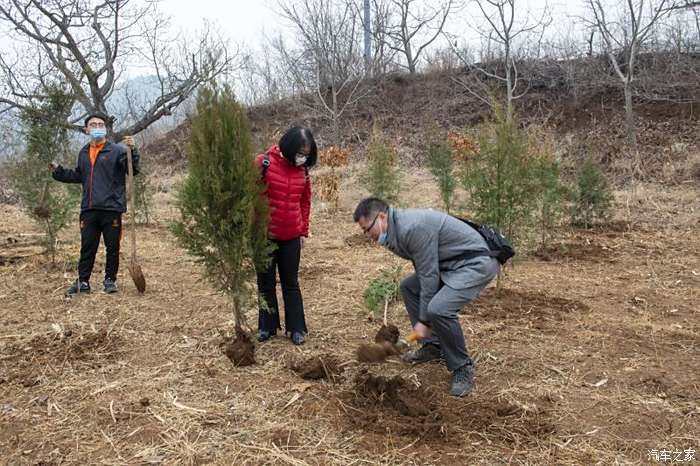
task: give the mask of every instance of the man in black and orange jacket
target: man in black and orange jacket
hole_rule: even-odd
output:
[[[121,236],[122,216],[127,207],[126,194],[127,154],[125,144],[131,147],[134,174],[138,174],[140,157],[131,136],[126,136],[120,145],[106,140],[106,128],[107,116],[99,114],[91,114],[85,120],[84,132],[90,136],[90,142],[81,148],[75,169],[65,168],[51,163],[52,177],[59,182],[82,184],[82,196],[80,216],[81,250],[78,268],[78,279],[66,292],[67,297],[82,292],[90,292],[89,282],[100,240],[100,235],[104,238],[106,253],[104,292],[113,293],[117,291],[116,282],[119,263],[119,249]]]

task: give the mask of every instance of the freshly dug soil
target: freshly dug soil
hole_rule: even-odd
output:
[[[46,219],[50,217],[51,213],[47,207],[43,206],[38,206],[33,209],[33,213],[38,217],[42,219]]]
[[[392,344],[385,341],[385,342],[373,344],[363,344],[358,347],[356,354],[358,362],[383,362],[387,357],[400,354],[397,348]]]
[[[399,376],[395,376],[391,378],[369,374],[360,374],[355,381],[355,390],[357,394],[367,399],[393,409],[402,415],[412,417],[420,417],[427,416],[431,410],[429,406],[431,400],[421,390],[411,390],[405,380]]]
[[[395,345],[398,341],[400,334],[400,330],[394,325],[391,324],[387,325],[383,325],[378,332],[375,337],[375,343],[389,342],[390,344]]]
[[[236,367],[252,365],[255,364],[255,360],[254,355],[255,347],[250,334],[238,326],[235,330],[236,334],[234,338],[227,339],[223,344],[223,352],[231,361]]]
[[[314,356],[301,360],[292,361],[289,367],[303,379],[312,380],[317,380],[324,379],[334,381],[342,373],[343,368],[339,366],[337,359],[333,356],[327,355],[322,355],[318,356]]]

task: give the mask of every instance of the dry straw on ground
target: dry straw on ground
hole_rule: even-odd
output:
[[[546,261],[538,256],[520,257],[500,295],[491,288],[462,314],[461,322],[476,364],[476,389],[471,397],[457,400],[446,395],[450,376],[442,365],[406,366],[396,358],[369,364],[355,362],[354,353],[360,344],[371,343],[381,323],[367,321],[362,295],[368,280],[393,259],[386,251],[365,242],[345,241],[360,232],[349,214],[363,192],[346,179],[337,212],[313,212],[312,234],[303,253],[300,275],[310,333],[306,345],[296,348],[281,334],[256,348],[257,365],[235,368],[220,350],[221,333],[232,329],[227,301],[202,280],[201,268],[177,248],[165,225],[174,215],[171,193],[159,193],[156,225],[138,228],[150,288],[140,297],[123,270],[119,275],[120,294],[95,293],[68,301],[61,295],[73,277],[79,245],[77,224],[62,236],[63,266],[51,270],[39,256],[31,223],[12,206],[1,206],[0,245],[0,463],[11,465],[162,464],[418,465],[433,464],[604,464],[645,462],[648,449],[696,449],[700,435],[699,350],[700,254],[697,233],[700,220],[696,193],[685,186],[670,189],[641,184],[616,194],[617,220],[610,227],[593,230],[562,230]],[[438,193],[426,187],[427,173],[407,175],[406,204],[438,207]],[[302,378],[288,363],[295,361],[323,361],[321,378]],[[404,334],[410,329],[400,304],[389,307],[390,319]],[[92,282],[98,289],[104,264],[101,248]],[[247,320],[254,321],[256,310],[250,309]]]

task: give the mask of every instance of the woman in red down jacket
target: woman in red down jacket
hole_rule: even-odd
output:
[[[301,251],[309,234],[309,222],[311,199],[311,185],[307,170],[317,162],[317,147],[311,132],[308,128],[293,127],[284,134],[277,145],[271,147],[267,152],[256,157],[256,164],[260,169],[267,187],[265,194],[268,200],[271,215],[268,232],[269,237],[277,246],[272,255],[272,260],[267,270],[259,270],[257,274],[258,291],[267,304],[267,311],[260,305],[258,327],[258,341],[266,341],[280,329],[279,310],[276,292],[276,273],[278,269],[285,309],[285,323],[286,331],[295,345],[303,344],[307,330],[304,313],[303,302],[298,280],[298,275]]]

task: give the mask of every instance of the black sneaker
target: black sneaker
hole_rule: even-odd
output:
[[[474,380],[474,366],[470,363],[468,363],[453,372],[453,375],[449,394],[456,397],[462,397],[467,395],[472,391]]]
[[[80,293],[90,293],[91,289],[89,283],[86,281],[81,281],[77,280],[65,291],[65,296],[70,297]]]
[[[418,364],[433,361],[438,361],[442,360],[441,351],[437,345],[430,343],[428,343],[423,345],[418,349],[412,352],[405,353],[402,357],[402,361],[414,364]]]
[[[305,342],[305,338],[302,332],[293,332],[291,335],[291,339],[293,343],[293,344],[298,346],[303,344]]]
[[[118,289],[115,280],[110,278],[106,278],[103,283],[104,285],[104,292],[109,294],[118,292]]]
[[[257,339],[259,342],[263,342],[269,340],[272,336],[276,335],[276,331],[272,331],[260,330],[258,332]]]

